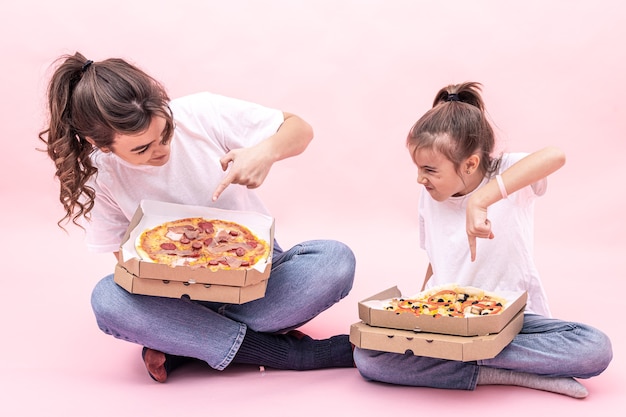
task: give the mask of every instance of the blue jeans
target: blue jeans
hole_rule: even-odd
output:
[[[260,332],[281,332],[295,328],[307,322],[346,296],[352,288],[355,272],[355,258],[353,253],[344,243],[328,240],[317,240],[301,243],[285,252],[275,243],[272,267],[265,297],[240,305],[206,302],[131,294],[116,284],[111,274],[101,280],[93,290],[91,302],[99,328],[114,337],[174,355],[192,357],[205,361],[214,369],[223,370],[233,359],[241,344],[248,328]]]
[[[366,379],[400,385],[431,387],[436,388],[471,390],[475,389],[480,366],[490,367],[555,377],[591,378],[605,370],[612,358],[611,342],[605,334],[594,328],[583,324],[563,321],[526,313],[522,330],[507,347],[494,358],[480,361],[462,362],[415,356],[411,354],[397,354],[355,348],[354,360],[362,376]]]

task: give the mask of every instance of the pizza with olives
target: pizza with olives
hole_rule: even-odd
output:
[[[491,315],[501,313],[507,303],[505,299],[473,287],[463,287],[452,285],[447,287],[441,287],[423,292],[413,297],[401,297],[390,299],[384,309],[399,313],[410,313],[418,316],[425,315],[436,317],[465,317]]]

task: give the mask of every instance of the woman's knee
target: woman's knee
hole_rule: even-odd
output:
[[[324,291],[331,290],[335,292],[338,291],[341,293],[340,299],[344,297],[348,294],[352,287],[355,275],[356,265],[356,259],[352,250],[345,244],[339,241],[331,240],[314,240],[301,243],[297,255],[307,255],[308,260],[301,265],[307,267],[307,274],[310,280],[320,286],[320,288],[327,287]]]
[[[115,327],[115,323],[119,320],[124,320],[121,316],[123,309],[121,307],[123,303],[122,297],[128,294],[125,290],[118,286],[113,279],[113,275],[109,275],[98,282],[93,289],[91,297],[91,305],[99,327],[103,331],[110,334],[112,333],[111,327]]]
[[[102,310],[105,310],[110,304],[108,301],[111,291],[111,285],[116,285],[113,280],[113,275],[109,275],[100,280],[95,286],[92,291],[91,298],[91,304],[93,309],[95,313]]]
[[[350,288],[351,288],[354,279],[356,268],[356,258],[351,248],[342,242],[333,240],[324,241],[324,258],[326,262],[333,267],[333,270],[337,278],[341,280]]]
[[[354,253],[351,248],[342,242],[333,240],[329,240],[327,243],[329,250],[330,255],[336,260],[338,264],[342,264],[349,272],[354,272],[355,267],[356,263],[356,259]]]

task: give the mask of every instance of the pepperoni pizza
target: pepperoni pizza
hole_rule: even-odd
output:
[[[258,237],[246,227],[235,222],[216,219],[207,219],[200,217],[193,217],[165,222],[153,228],[143,231],[136,240],[136,250],[142,259],[173,266],[180,266],[203,267],[215,270],[222,269],[248,269],[269,255],[269,244]]]

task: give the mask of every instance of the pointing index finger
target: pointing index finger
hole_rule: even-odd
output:
[[[223,181],[218,185],[213,194],[212,201],[216,201],[224,190],[232,183],[232,178],[231,180],[230,175],[227,175]]]
[[[476,236],[472,235],[468,235],[468,240],[470,249],[471,259],[472,262],[475,261],[476,255]]]
[[[232,176],[229,172],[215,190],[212,197],[212,201],[216,201],[224,190],[233,182]],[[229,165],[233,160],[232,156],[230,151],[220,159],[220,163],[223,171],[227,170]]]

